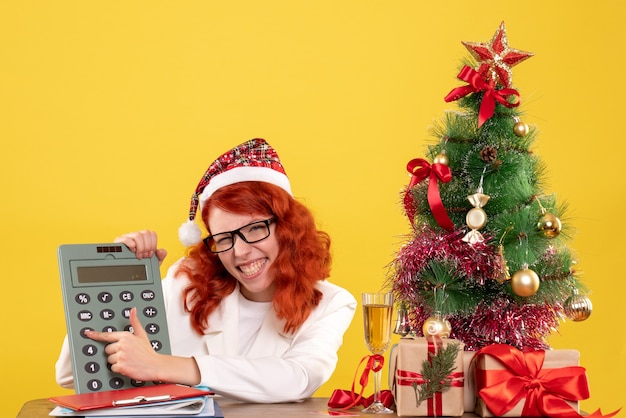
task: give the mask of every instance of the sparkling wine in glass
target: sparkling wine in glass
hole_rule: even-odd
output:
[[[374,354],[382,355],[388,348],[391,342],[392,330],[392,319],[393,297],[393,293],[362,293],[362,299],[364,322],[364,334],[367,347]],[[372,404],[362,411],[363,413],[380,414],[390,414],[394,411],[384,406],[380,400],[380,371],[374,371],[374,400]]]

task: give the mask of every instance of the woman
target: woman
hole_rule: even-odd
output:
[[[353,318],[356,302],[349,292],[326,281],[330,271],[330,240],[327,234],[317,230],[311,212],[292,197],[288,179],[275,151],[262,138],[246,142],[219,157],[208,169],[193,195],[189,219],[180,229],[181,242],[192,246],[185,257],[170,268],[163,282],[172,355],[165,355],[154,352],[135,312],[131,311],[130,322],[136,332],[90,332],[88,337],[108,344],[105,350],[113,371],[142,381],[162,381],[193,385],[203,384],[222,395],[251,402],[288,402],[310,397],[333,373],[344,333]],[[156,254],[161,262],[167,251],[157,248],[157,235],[149,230],[119,236],[115,241],[124,243],[140,258]],[[67,341],[57,364],[57,381],[63,386],[72,387],[72,376]],[[209,236],[199,243],[200,232],[193,220],[198,206]]]

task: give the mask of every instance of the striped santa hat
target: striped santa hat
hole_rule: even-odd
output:
[[[274,148],[263,139],[255,138],[237,146],[218,157],[208,168],[198,184],[192,195],[188,219],[179,229],[179,239],[186,246],[197,244],[201,239],[201,231],[195,221],[196,214],[211,195],[221,188],[235,183],[247,181],[258,181],[270,183],[279,186],[290,194],[292,194],[289,180]]]

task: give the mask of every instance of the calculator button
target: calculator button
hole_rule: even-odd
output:
[[[127,302],[132,301],[134,297],[133,293],[129,291],[122,291],[119,296],[119,297],[122,301]]]
[[[131,325],[127,325],[124,327],[124,331],[130,332],[134,334],[134,330],[132,326]]]
[[[105,320],[110,320],[114,318],[115,316],[115,314],[113,310],[111,309],[105,309],[100,312],[100,317]]]
[[[113,332],[117,331],[117,328],[112,326],[107,326],[102,329],[102,332]]]
[[[145,329],[148,334],[156,334],[159,332],[160,328],[158,324],[154,323],[150,323],[145,326]]]
[[[145,385],[145,382],[140,380],[131,379],[131,385],[135,387],[141,387]]]
[[[85,334],[86,331],[94,331],[94,329],[90,327],[85,327],[80,330],[80,335],[84,338],[88,338]]]
[[[113,298],[112,297],[111,293],[107,292],[102,292],[98,294],[98,300],[102,303],[107,303],[111,302]]]
[[[160,351],[162,347],[162,343],[160,341],[156,340],[152,340],[151,343],[153,349],[158,352],[159,351]]]
[[[114,389],[119,389],[123,387],[124,386],[124,382],[122,378],[117,377],[113,377],[109,382],[111,388]]]
[[[142,299],[146,301],[151,301],[155,299],[155,292],[151,290],[146,290],[141,293],[141,295]]]
[[[80,293],[76,295],[75,300],[78,304],[83,305],[88,304],[90,301],[90,297],[88,294],[84,293]]]
[[[143,311],[144,316],[151,318],[156,316],[157,314],[157,309],[153,307],[149,306],[144,308]]]
[[[86,322],[92,320],[93,316],[92,312],[85,310],[78,312],[78,319],[81,321]]]
[[[84,368],[87,373],[92,373],[90,374],[96,373],[100,370],[100,366],[98,363],[94,362],[89,362],[87,363],[86,363]]]
[[[127,319],[130,318],[130,314],[131,308],[126,308],[122,310],[122,316]]]
[[[91,356],[95,355],[98,351],[97,347],[96,346],[92,344],[87,344],[89,345],[85,345],[82,349],[83,354],[87,356]]]
[[[103,386],[101,381],[97,379],[94,379],[87,382],[87,388],[93,391],[97,391],[101,389],[102,389]]]

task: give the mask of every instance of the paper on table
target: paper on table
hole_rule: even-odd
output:
[[[214,394],[204,388],[175,384],[160,384],[158,385],[132,388],[126,389],[58,396],[49,397],[49,400],[56,403],[61,406],[80,411],[135,405],[145,406],[153,403],[158,404],[168,401],[196,398]]]
[[[197,398],[193,398],[149,404],[128,406],[124,407],[106,408],[84,411],[77,411],[67,408],[57,406],[50,412],[49,416],[72,417],[112,417],[121,418],[141,416],[157,416],[161,418],[165,418],[171,416],[190,415],[194,415],[198,417],[211,417],[215,416],[215,410],[213,398],[203,397]]]

